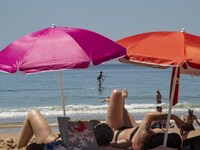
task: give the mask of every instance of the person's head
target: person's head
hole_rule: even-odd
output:
[[[188,113],[189,115],[193,115],[193,110],[189,109],[188,108]]]
[[[101,75],[103,72],[104,71],[100,71]]]
[[[88,121],[90,122],[90,123],[93,129],[97,124],[101,123],[99,120],[93,119]]]
[[[145,139],[147,141],[144,141],[144,144],[142,149],[145,150],[152,149],[157,147],[161,145],[163,145],[164,139],[164,133],[156,133],[158,134],[153,134],[149,136],[149,137]],[[167,146],[168,147],[178,149],[182,148],[181,147],[182,140],[179,134],[175,133],[170,133],[169,135],[168,133]]]
[[[93,129],[94,133],[95,136],[97,141],[98,145],[108,145],[112,140],[114,133],[110,126],[108,124],[104,123],[100,123],[96,125],[95,125]]]
[[[161,112],[162,112],[162,107],[161,106],[157,106],[156,109],[156,111]]]

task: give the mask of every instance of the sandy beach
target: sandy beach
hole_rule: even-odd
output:
[[[12,150],[17,150],[17,148],[16,148],[20,132],[21,126],[7,125],[1,125],[0,128],[0,150],[9,150],[14,149]],[[34,137],[30,142],[31,142],[35,141]],[[24,148],[20,150],[25,150],[25,148]]]
[[[0,128],[0,150],[17,150],[17,145],[20,133],[21,127],[21,125],[13,126],[15,125],[1,125]],[[29,143],[37,142],[35,137],[33,136]],[[56,126],[52,126],[51,128],[56,132],[57,132],[58,127]],[[24,150],[27,148],[23,147],[25,148],[23,148],[19,150]]]
[[[5,125],[6,126],[1,125],[0,128],[0,150],[17,150],[17,148],[16,148],[20,132],[21,128],[21,126]],[[190,137],[199,136],[200,134],[200,128],[198,127],[194,130],[196,131],[191,131],[188,136],[190,139]],[[178,129],[176,128],[170,128],[170,132],[175,132],[179,133]],[[56,126],[52,126],[54,127],[50,127],[56,132],[57,132],[58,127]],[[36,140],[34,136],[30,141],[29,143],[36,142]],[[25,150],[25,146],[23,149],[19,149],[21,150]]]

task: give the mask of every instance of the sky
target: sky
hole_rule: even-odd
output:
[[[158,31],[181,31],[182,27],[187,32],[193,34],[200,35],[200,0],[0,0],[0,50],[1,50],[14,40],[29,33],[49,27],[54,23],[57,26],[73,27],[87,29],[103,35],[114,41],[118,40],[124,37],[145,32]]]

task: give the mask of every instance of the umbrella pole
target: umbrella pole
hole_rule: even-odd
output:
[[[168,135],[169,128],[169,124],[171,116],[173,102],[175,90],[176,84],[177,79],[178,67],[175,67],[175,74],[174,75],[172,88],[170,98],[169,110],[168,113],[166,125],[166,131],[165,132],[163,146],[165,146],[166,148]]]
[[[63,93],[62,79],[62,75],[60,70],[59,72],[58,76],[59,75],[60,89],[61,98],[62,106],[64,117],[66,117],[65,104],[65,97]]]

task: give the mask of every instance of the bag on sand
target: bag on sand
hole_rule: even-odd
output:
[[[71,121],[70,118],[64,117],[58,117],[59,130],[60,132],[62,141],[64,146],[69,150],[97,150],[99,149],[98,146],[93,130],[93,128],[90,122],[86,121]]]

